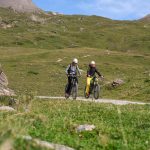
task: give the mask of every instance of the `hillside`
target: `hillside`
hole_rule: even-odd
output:
[[[93,48],[70,48],[50,50],[45,49],[21,48],[8,48],[0,47],[0,61],[2,65],[4,70],[8,77],[10,85],[8,85],[18,93],[22,95],[31,91],[37,95],[62,96],[64,96],[64,88],[66,84],[67,80],[65,73],[66,66],[72,61],[72,58],[77,57],[79,60],[79,66],[82,71],[82,76],[79,80],[79,96],[84,96],[83,93],[86,83],[86,72],[89,61],[94,60],[97,62],[97,67],[105,77],[104,81],[100,83],[102,87],[102,98],[119,99],[141,101],[145,101],[149,102],[150,92],[150,85],[149,87],[150,79],[150,72],[149,68],[150,64],[150,55],[145,53],[145,54],[138,52],[129,52],[127,53],[115,51],[102,50]],[[112,88],[110,84],[117,78],[122,79],[125,83],[121,86],[117,88]]]
[[[84,47],[104,49],[114,50],[121,51],[127,51],[132,50],[139,51],[148,52],[150,47],[150,26],[148,22],[132,21],[115,21],[105,18],[94,16],[74,16],[56,15],[48,14],[50,15],[42,14],[30,14],[15,13],[10,10],[0,8],[0,15],[0,46],[9,47],[26,47],[35,48],[58,49],[80,47]]]
[[[65,76],[64,71],[66,66],[71,60],[74,57],[81,59],[80,61],[84,76],[87,68],[87,64],[91,60],[96,60],[99,68],[101,68],[102,72],[106,77],[105,84],[112,81],[117,78],[122,78],[126,83],[125,85],[115,90],[104,87],[103,96],[107,98],[126,99],[148,101],[149,97],[148,87],[149,81],[149,66],[150,64],[149,59],[150,37],[150,28],[149,23],[137,21],[132,22],[130,21],[115,21],[105,18],[94,16],[75,16],[55,15],[51,13],[47,14],[42,13],[38,14],[15,13],[11,10],[1,8],[0,11],[0,54],[1,56],[0,60],[6,70],[10,80],[11,80],[10,85],[14,90],[23,92],[24,90],[29,89],[42,95],[50,95],[49,93],[54,96],[58,95],[62,96],[64,94]],[[80,90],[79,90],[82,95],[85,84],[83,77],[82,81],[82,85]],[[54,68],[53,69],[51,78],[48,77],[50,67]],[[56,80],[56,86],[50,85],[49,82]],[[57,64],[57,59],[62,59],[63,61]],[[59,78],[59,73],[61,84],[55,77]],[[90,57],[83,58],[84,54]],[[45,73],[42,74],[44,68]],[[15,76],[19,77],[16,80]],[[16,71],[14,74],[14,68]],[[135,90],[132,90],[133,86]]]
[[[125,105],[121,106],[117,105],[94,103],[94,101],[88,102],[57,99],[56,100],[48,99],[39,100],[36,95],[59,96],[64,96],[64,90],[67,80],[65,73],[66,66],[71,62],[74,57],[79,58],[79,66],[83,74],[79,80],[79,96],[83,96],[83,92],[86,84],[86,72],[88,64],[91,60],[95,60],[98,68],[105,77],[104,81],[99,81],[101,88],[101,97],[109,99],[118,99],[135,101],[150,102],[150,39],[150,24],[146,21],[116,21],[105,18],[94,16],[83,16],[79,15],[73,16],[60,15],[49,12],[48,14],[40,13],[19,13],[11,9],[0,8],[0,62],[2,69],[8,77],[9,83],[9,88],[13,89],[17,95],[15,98],[17,103],[12,103],[9,97],[0,97],[0,108],[4,106],[12,106],[11,111],[0,109],[0,149],[3,150],[9,149],[16,150],[46,150],[44,146],[50,143],[64,145],[79,150],[143,150],[150,149],[150,109],[149,105]],[[86,124],[94,125],[95,129],[91,131],[87,131],[77,132],[77,126]],[[113,87],[111,83],[116,79],[123,79],[123,84],[117,87]],[[39,141],[43,141],[41,145]],[[56,149],[52,147],[49,149]]]

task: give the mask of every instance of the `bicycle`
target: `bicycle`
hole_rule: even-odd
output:
[[[67,99],[72,95],[73,100],[76,100],[78,95],[78,84],[77,75],[71,74],[68,76],[71,77],[71,85],[69,93],[66,94],[68,95],[65,94],[65,98]],[[68,87],[68,83],[65,88],[65,93],[66,93]]]
[[[90,96],[90,95],[94,95],[93,96],[96,100],[99,99],[101,90],[101,88],[99,84],[99,80],[98,77],[95,76],[92,80],[90,86],[90,91],[88,96],[86,93],[86,86],[85,88],[84,95],[87,100]]]

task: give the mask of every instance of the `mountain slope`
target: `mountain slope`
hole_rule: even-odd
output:
[[[147,21],[150,22],[150,14],[147,15],[141,19],[139,20],[143,21]]]
[[[13,10],[21,12],[35,12],[39,11],[39,8],[38,8],[33,4],[32,0],[0,0],[0,7],[8,8],[12,8]]]
[[[0,27],[1,28],[0,33],[0,46],[11,47],[22,47],[39,48],[54,49],[65,48],[84,47],[104,49],[123,51],[134,50],[138,50],[148,52],[150,47],[150,28],[149,23],[145,22],[135,21],[115,21],[108,19],[100,17],[94,16],[83,16],[77,15],[73,16],[59,15],[31,14],[15,13],[13,11],[1,8],[0,11],[1,20]]]

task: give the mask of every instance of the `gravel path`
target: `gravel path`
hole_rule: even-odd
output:
[[[143,105],[150,104],[150,103],[136,102],[124,100],[120,100],[106,99],[97,99],[99,100],[86,99],[83,97],[78,97],[77,100],[80,101],[90,102],[101,103],[110,103],[116,105],[126,105],[130,104]],[[61,100],[65,100],[65,98],[63,97],[58,97],[44,96],[38,96],[36,97],[40,99],[51,100],[60,99]]]

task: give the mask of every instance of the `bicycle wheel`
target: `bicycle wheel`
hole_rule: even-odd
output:
[[[72,88],[72,97],[75,101],[77,99],[78,93],[78,84],[76,83]]]
[[[94,86],[94,97],[95,99],[99,99],[100,95],[100,86],[98,84]]]
[[[67,93],[66,95],[67,87],[68,89],[68,84],[66,84],[65,89],[65,98],[67,99],[71,96]]]

